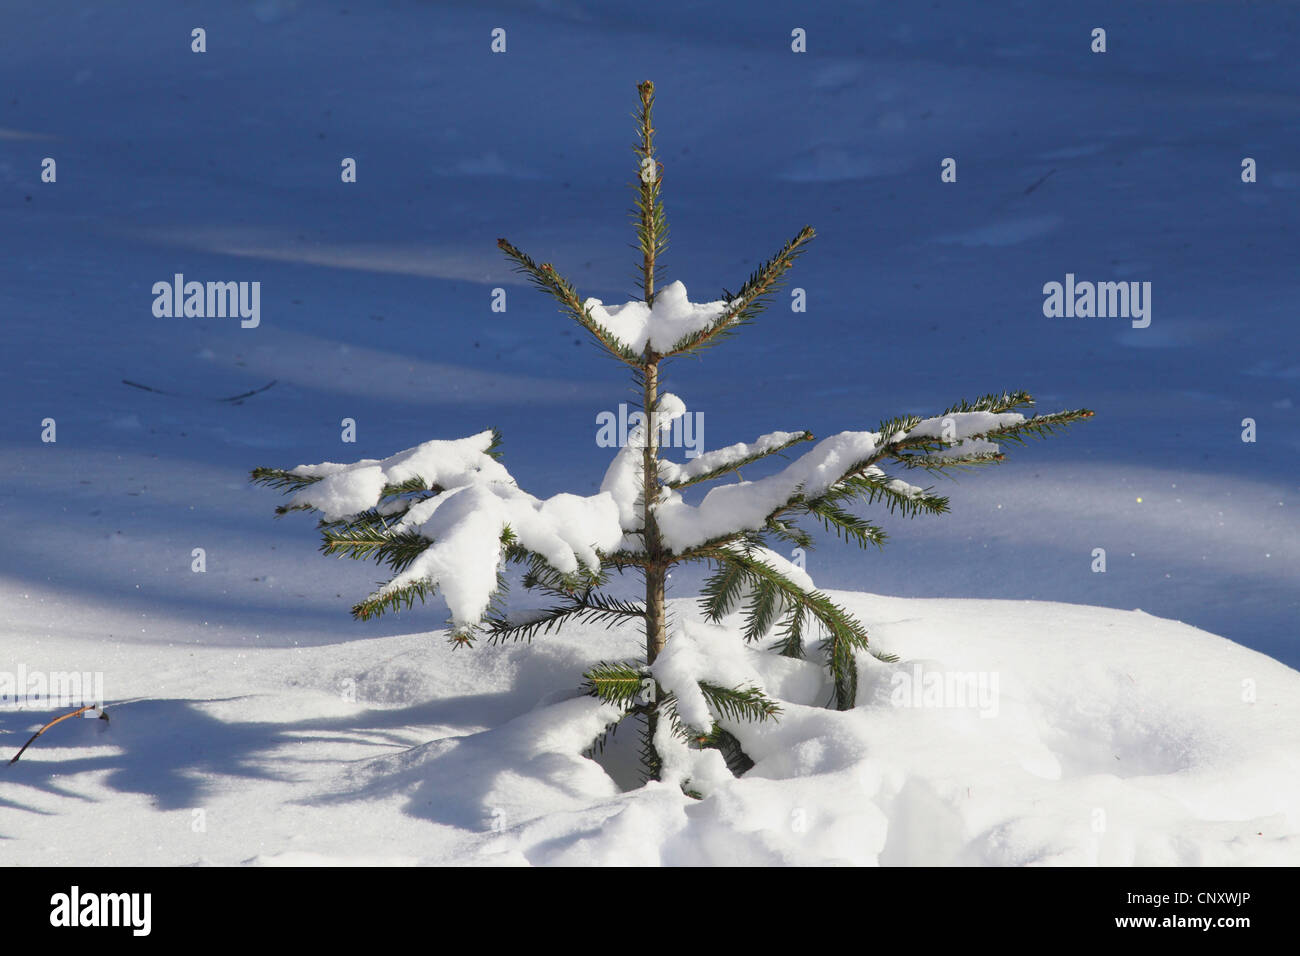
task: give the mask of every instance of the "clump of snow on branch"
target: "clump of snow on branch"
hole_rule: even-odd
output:
[[[767,454],[792,442],[803,433],[778,431],[761,436],[752,443],[738,443],[702,454],[683,464],[664,460],[660,462],[659,474],[662,481],[669,484],[680,484],[758,456]]]
[[[768,548],[759,546],[747,549],[740,543],[732,543],[727,546],[730,550],[745,553],[749,559],[763,564],[780,574],[806,592],[811,592],[817,590],[815,583],[807,571],[787,559],[779,553]],[[747,588],[739,599],[742,604]]]
[[[971,411],[933,417],[923,420],[908,430],[907,437],[926,437],[958,440],[1002,429],[1023,422],[1025,418],[1023,414],[1011,412],[1003,413],[993,413],[985,411]],[[948,422],[952,423],[947,433],[944,426]]]
[[[659,780],[665,784],[679,786],[687,783],[692,790],[703,795],[711,793],[733,778],[720,751],[712,748],[692,749],[681,738],[674,734],[668,721],[661,721],[656,727],[654,738],[655,748],[660,760]]]
[[[722,549],[743,555],[750,561],[766,566],[807,593],[813,593],[819,590],[814,580],[805,569],[793,563],[778,552],[762,546],[752,546],[739,542],[731,542],[722,546]],[[773,598],[775,605],[772,623],[764,637],[769,636],[778,626],[780,618],[792,608],[792,603],[784,593],[779,593]],[[734,600],[734,608],[744,607],[754,592],[754,584],[747,582],[740,586]],[[816,622],[809,622],[809,634],[819,633],[819,627]]]
[[[473,625],[482,619],[497,588],[497,572],[504,556],[502,533],[509,527],[519,545],[543,557],[551,567],[564,574],[599,570],[599,552],[615,549],[622,537],[612,496],[603,494],[587,498],[563,493],[541,501],[510,483],[468,485],[415,504],[394,526],[395,531],[413,531],[434,542],[377,593],[380,597],[420,580],[440,586],[455,625]]]
[[[728,687],[757,685],[758,681],[752,667],[745,657],[746,648],[734,635],[720,628],[691,621],[682,621],[651,668],[651,672],[663,689],[674,694],[678,716],[685,726],[706,734],[714,724],[714,717],[699,686],[701,681]]]
[[[876,450],[879,434],[872,432],[844,432],[822,441],[779,473],[754,481],[745,481],[713,487],[698,506],[687,504],[677,492],[669,492],[655,511],[664,540],[676,551],[684,550],[733,532],[762,529],[768,516],[798,493],[813,496],[824,493],[855,463],[867,459]]]
[[[631,531],[639,529],[641,518],[637,504],[643,492],[643,451],[650,431],[647,424],[657,425],[658,438],[670,430],[674,421],[686,413],[686,405],[675,394],[665,392],[660,396],[650,424],[643,419],[629,432],[627,443],[617,452],[602,481],[601,492],[610,494],[617,505],[622,530]],[[637,542],[630,542],[631,547],[637,547]]]
[[[682,724],[693,732],[708,733],[716,722],[732,730],[724,716],[714,714],[700,688],[702,682],[728,688],[762,688],[762,682],[752,660],[753,652],[746,648],[734,632],[702,622],[683,620],[677,624],[671,637],[650,670],[660,687],[674,696],[677,715]],[[655,742],[662,764],[660,777],[664,782],[678,784],[689,781],[692,788],[706,794],[733,777],[717,749],[693,749],[672,733],[671,722],[663,719],[658,725]]]
[[[926,457],[938,459],[953,458],[960,458],[983,455],[996,455],[999,451],[999,446],[995,443],[982,439],[968,438],[951,445],[930,453]]]
[[[825,493],[857,463],[872,458],[881,447],[882,434],[870,431],[856,432],[845,431],[823,440],[780,472],[755,481],[745,481],[714,487],[697,507],[686,503],[677,492],[668,491],[655,511],[666,543],[678,552],[738,530],[760,530],[770,514],[797,495],[816,497]],[[948,443],[961,443],[976,436],[1024,422],[1024,415],[1012,413],[965,412],[923,420],[905,433],[890,438],[892,444],[908,438],[933,437]],[[888,483],[892,489],[912,496],[922,490],[895,478]],[[885,477],[884,472],[874,465],[863,470],[863,475]],[[996,451],[996,444],[983,442],[989,449]]]
[[[305,477],[318,477],[322,479],[303,488],[290,499],[289,507],[309,506],[323,512],[326,520],[332,521],[352,517],[376,505],[385,486],[397,484],[418,477],[424,480],[426,487],[453,488],[493,481],[515,483],[506,468],[487,452],[493,441],[492,431],[486,431],[463,439],[428,441],[382,460],[366,459],[350,464],[323,463],[297,466],[289,473]]]
[[[420,580],[441,588],[455,625],[473,625],[482,619],[497,587],[497,572],[504,556],[503,534],[508,527],[519,545],[543,557],[552,568],[565,574],[600,568],[600,553],[617,548],[622,536],[615,499],[605,492],[588,498],[565,493],[541,500],[521,490],[505,467],[486,453],[493,439],[489,431],[461,440],[428,442],[381,461],[365,460],[348,466],[329,463],[295,468],[293,474],[325,477],[297,492],[290,503],[318,508],[328,520],[349,519],[379,504],[385,486],[420,477],[428,488],[441,487],[442,493],[414,504],[389,527],[392,532],[414,532],[433,542],[411,564],[376,593],[379,597]]]
[[[677,280],[660,289],[654,297],[653,306],[647,306],[644,301],[636,300],[620,305],[605,306],[601,300],[589,297],[584,304],[595,321],[608,330],[624,345],[636,352],[642,352],[647,344],[658,353],[668,352],[683,337],[710,327],[726,310],[729,304],[722,300],[700,304],[690,303],[685,286]]]

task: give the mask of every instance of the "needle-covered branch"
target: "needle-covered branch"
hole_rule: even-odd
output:
[[[834,511],[823,508],[823,503],[842,507],[856,498],[869,505],[879,500],[908,516],[923,512],[938,514],[948,510],[948,499],[884,473],[879,463],[893,460],[908,468],[928,465],[933,468],[981,464],[998,460],[998,440],[1020,441],[1032,437],[1043,437],[1093,414],[1085,408],[1026,419],[1021,413],[981,410],[949,413],[929,419],[909,417],[887,421],[875,432],[842,432],[819,442],[779,472],[753,481],[718,485],[697,505],[690,505],[670,488],[667,498],[656,505],[656,518],[675,557],[692,558],[704,543],[734,541],[741,533],[769,531],[773,522],[804,514],[845,527]],[[1021,394],[1002,397],[1005,402],[1026,403],[1029,397]],[[858,540],[879,538],[862,527]]]
[[[583,692],[604,702],[627,708],[631,708],[653,682],[646,672],[644,665],[632,661],[612,662],[602,661],[588,670],[584,676]]]
[[[589,309],[578,296],[572,284],[562,276],[548,263],[539,264],[502,237],[498,242],[498,247],[517,264],[516,271],[525,275],[534,285],[553,296],[559,303],[563,311],[584,327],[601,346],[613,356],[628,365],[638,367],[642,365],[643,356],[620,341],[617,336],[593,317]]]
[[[649,304],[653,301],[662,270],[659,260],[667,249],[668,225],[660,194],[662,168],[655,155],[653,118],[654,82],[646,81],[638,85],[640,107],[634,115],[637,121],[638,139],[634,151],[638,157],[639,176],[635,188],[637,197],[632,217],[636,227],[639,248],[642,254],[642,263],[638,279],[644,301]]]
[[[437,591],[436,585],[424,579],[418,579],[393,587],[385,588],[375,592],[353,606],[351,612],[354,618],[363,621],[378,617],[387,612],[396,612],[404,608],[410,609],[417,600],[424,605]]]
[[[711,555],[717,570],[703,588],[701,610],[707,621],[719,622],[735,607],[745,589],[749,591],[749,602],[745,607],[745,638],[752,642],[767,635],[778,618],[785,618],[785,627],[779,639],[780,650],[785,656],[800,657],[804,655],[804,628],[808,617],[820,624],[825,634],[822,647],[834,686],[834,704],[839,710],[853,707],[856,696],[857,672],[853,650],[871,651],[865,626],[821,591],[804,587],[778,567],[772,556],[738,548],[722,548]]]
[[[583,592],[566,603],[534,611],[525,611],[487,619],[483,625],[483,632],[491,644],[522,640],[530,642],[538,633],[549,633],[565,623],[599,623],[607,626],[637,620],[644,620],[645,614],[644,606],[636,602],[627,601],[592,592]]]
[[[322,543],[320,549],[326,555],[351,558],[356,560],[372,559],[381,564],[385,564],[396,574],[407,569],[413,561],[433,543],[418,533],[408,531],[396,532],[376,528],[370,525],[339,528],[329,527],[322,529]]]
[[[816,236],[812,226],[805,226],[799,233],[785,244],[775,255],[752,274],[735,296],[729,297],[726,311],[705,328],[681,337],[665,355],[672,356],[692,353],[715,344],[755,318],[765,307],[770,296],[780,287],[782,278],[806,246]]]
[[[290,493],[321,480],[322,476],[314,475],[301,475],[288,470],[263,467],[251,469],[250,476],[250,482]]]
[[[781,712],[780,705],[765,695],[759,688],[751,686],[737,687],[728,687],[702,680],[698,685],[711,711],[720,717],[736,722],[761,722],[778,717]],[[696,728],[710,733],[713,728]]]

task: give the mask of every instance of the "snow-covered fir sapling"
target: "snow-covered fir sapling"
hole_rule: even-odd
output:
[[[585,675],[585,691],[606,704],[610,730],[626,717],[640,718],[647,776],[687,784],[710,750],[736,773],[750,765],[732,729],[779,716],[779,704],[751,682],[721,680],[700,644],[670,622],[665,603],[666,578],[676,564],[706,561],[712,569],[699,600],[706,620],[718,623],[739,609],[743,640],[798,659],[817,652],[826,662],[828,705],[844,710],[856,705],[858,653],[872,653],[866,627],[817,588],[807,574],[770,546],[809,548],[813,541],[801,518],[865,548],[883,544],[885,533],[853,508],[876,503],[908,516],[945,513],[948,499],[884,472],[886,466],[921,473],[1001,462],[999,443],[1043,436],[1093,413],[1085,409],[1025,417],[1034,400],[1024,392],[1002,392],[959,403],[933,418],[903,416],[884,421],[871,431],[846,431],[820,441],[782,469],[753,481],[740,479],[740,468],[815,440],[808,431],[774,432],[678,463],[661,458],[661,438],[687,410],[680,398],[663,390],[664,363],[714,346],[754,319],[815,233],[805,226],[734,293],[703,304],[691,303],[681,282],[660,286],[667,231],[652,121],[653,83],[639,84],[636,200],[634,216],[641,255],[638,299],[615,307],[583,297],[548,263],[539,264],[503,238],[498,245],[524,275],[549,294],[608,354],[628,367],[640,394],[640,422],[617,452],[596,495],[559,494],[543,500],[524,492],[500,461],[499,436],[494,430],[455,440],[431,440],[386,459],[255,470],[251,479],[293,495],[278,511],[317,510],[325,554],[373,560],[390,568],[392,577],[352,609],[363,620],[441,594],[450,610],[449,637],[456,644],[528,639],[571,621],[633,626],[644,630],[643,659],[595,664]],[[522,565],[524,586],[552,602],[541,610],[505,612],[505,567]],[[638,574],[644,580],[644,602],[615,598],[605,589],[611,572]],[[695,505],[681,492],[704,482],[719,482]]]

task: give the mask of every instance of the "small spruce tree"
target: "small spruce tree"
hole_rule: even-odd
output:
[[[640,396],[638,422],[607,471],[600,493],[589,497],[561,494],[542,501],[522,491],[499,461],[500,436],[493,431],[454,441],[430,441],[384,460],[253,470],[251,479],[294,495],[278,512],[319,511],[323,553],[386,564],[393,576],[351,610],[359,620],[424,601],[440,589],[451,612],[449,639],[457,645],[527,639],[570,622],[631,623],[644,630],[643,659],[597,663],[585,675],[585,692],[618,709],[606,732],[627,716],[641,717],[646,775],[659,779],[666,749],[717,748],[735,774],[751,764],[725,723],[774,719],[781,708],[758,687],[693,680],[685,687],[677,668],[671,687],[657,663],[671,638],[665,584],[674,565],[705,561],[712,567],[699,602],[706,620],[718,622],[740,609],[745,642],[766,641],[780,655],[803,659],[813,644],[827,666],[828,705],[842,710],[855,706],[858,652],[874,653],[866,627],[770,546],[811,548],[813,541],[801,518],[862,547],[883,545],[885,532],[853,509],[875,503],[909,516],[946,513],[948,499],[885,473],[885,465],[907,472],[937,472],[1001,462],[998,444],[1045,436],[1093,414],[1085,408],[1026,418],[1020,411],[1034,405],[1026,392],[1002,392],[955,404],[931,419],[905,415],[881,422],[874,431],[844,432],[819,442],[780,471],[754,481],[740,480],[740,469],[814,439],[809,432],[776,432],[677,463],[661,457],[662,437],[687,407],[663,388],[662,365],[717,344],[756,317],[815,234],[805,226],[735,292],[713,303],[691,304],[679,282],[660,287],[668,229],[660,193],[662,168],[654,153],[653,83],[640,83],[634,218],[640,252],[639,299],[614,308],[580,295],[549,263],[538,264],[504,238],[498,245],[533,284],[550,294],[605,352],[629,368]],[[523,566],[522,584],[553,602],[539,611],[505,612],[506,565]],[[606,592],[611,572],[638,574],[644,581],[644,602],[619,599]],[[693,506],[683,499],[684,488],[732,477]]]

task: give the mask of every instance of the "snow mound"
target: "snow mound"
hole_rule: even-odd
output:
[[[43,641],[49,668],[93,657],[104,666],[111,721],[69,721],[48,733],[8,772],[0,792],[0,832],[12,864],[204,864],[753,865],[1294,865],[1300,862],[1300,674],[1265,656],[1190,626],[1133,612],[1036,602],[899,599],[852,592],[829,592],[866,624],[877,650],[899,655],[896,664],[861,655],[858,705],[843,713],[823,707],[832,694],[819,660],[793,660],[744,644],[732,622],[705,624],[689,599],[671,603],[677,627],[658,671],[681,698],[685,716],[704,721],[690,681],[756,686],[782,704],[778,721],[726,724],[755,764],[743,777],[731,778],[716,752],[680,751],[666,770],[703,797],[687,797],[677,782],[633,787],[615,782],[617,754],[636,751],[635,726],[620,728],[598,762],[582,754],[616,711],[576,692],[582,671],[597,661],[633,657],[641,642],[634,628],[576,627],[524,644],[456,651],[430,633],[294,647],[201,647],[178,640],[188,622],[155,621],[166,640],[119,644],[105,657],[94,634]],[[0,729],[15,749],[46,715],[6,711]],[[0,626],[0,649],[15,653],[28,639],[21,629]]]
[[[662,287],[655,295],[653,306],[647,306],[643,300],[635,300],[619,305],[605,306],[601,299],[589,298],[583,303],[597,323],[610,331],[622,344],[640,354],[648,342],[656,352],[667,353],[682,337],[706,329],[727,310],[727,302],[722,300],[699,304],[690,302],[683,282],[675,281]]]
[[[831,592],[870,627],[879,647],[902,658],[891,665],[863,655],[858,707],[843,713],[823,708],[830,692],[818,662],[792,660],[743,646],[734,630],[692,620],[691,604],[674,607],[685,628],[670,640],[664,677],[708,648],[715,678],[734,683],[760,682],[785,710],[777,723],[728,724],[756,765],[740,779],[717,773],[719,761],[701,760],[690,786],[707,794],[697,801],[666,782],[619,794],[577,752],[594,725],[609,716],[595,701],[573,700],[528,711],[503,728],[407,755],[403,768],[427,795],[468,776],[494,781],[480,814],[505,823],[467,848],[477,862],[633,865],[1243,865],[1300,863],[1300,674],[1260,654],[1187,626],[1133,612],[1034,602],[894,599],[847,592]],[[550,740],[557,749],[520,748],[519,741]],[[374,771],[387,778],[393,768],[388,760]]]

